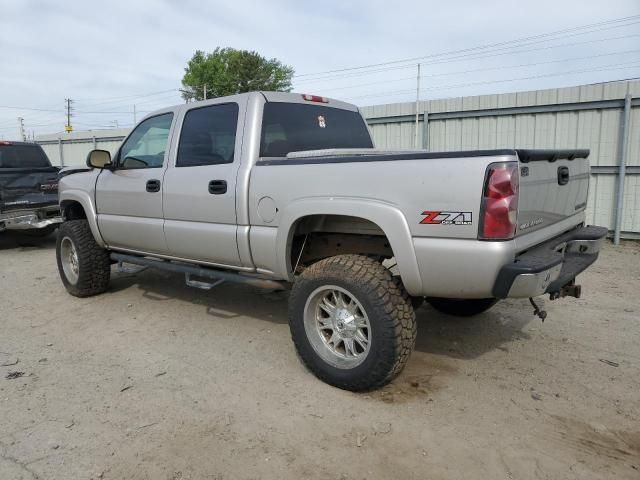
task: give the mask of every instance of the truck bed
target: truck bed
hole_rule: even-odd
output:
[[[389,238],[398,263],[404,272],[412,272],[403,279],[410,293],[464,298],[489,296],[500,266],[512,261],[517,254],[563,233],[584,222],[589,167],[587,150],[528,150],[506,149],[450,152],[351,150],[293,152],[285,158],[260,158],[251,174],[250,205],[251,245],[257,267],[266,271],[278,271],[270,249],[263,246],[270,240],[276,248],[278,230],[287,231],[302,212],[363,218],[381,227]],[[479,224],[483,191],[487,166],[497,162],[519,162],[520,190],[517,229],[514,240],[489,242],[479,240]],[[558,185],[558,170],[569,170],[569,185]],[[272,217],[261,215],[266,197],[276,210]],[[410,236],[412,244],[402,244],[403,236]],[[411,267],[416,258],[419,266]],[[388,222],[387,228],[379,222]]]

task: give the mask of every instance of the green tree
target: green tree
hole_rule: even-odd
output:
[[[182,81],[182,95],[185,100],[203,100],[206,85],[206,98],[211,98],[258,90],[291,92],[291,84],[294,71],[292,67],[285,65],[276,59],[267,59],[254,51],[240,50],[219,47],[209,54],[198,49],[188,63]]]

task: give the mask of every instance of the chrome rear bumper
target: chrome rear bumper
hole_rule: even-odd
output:
[[[39,229],[62,222],[62,217],[59,215],[51,217],[42,218],[37,212],[27,213],[21,212],[14,215],[8,214],[0,216],[0,231],[7,230],[28,230]]]

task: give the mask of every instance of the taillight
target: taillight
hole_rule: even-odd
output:
[[[323,103],[327,103],[330,101],[325,97],[315,95],[303,94],[302,96],[304,100],[314,102]]]
[[[519,175],[517,162],[492,163],[487,167],[480,219],[479,238],[490,240],[505,240],[513,238],[516,230],[517,222]]]

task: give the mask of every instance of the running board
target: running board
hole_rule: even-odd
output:
[[[211,283],[192,279],[191,274],[189,273],[185,273],[185,283],[187,286],[204,290],[210,290],[215,287],[225,282],[224,278],[215,281]]]
[[[287,282],[255,277],[245,274],[192,265],[170,261],[119,253],[111,253],[110,258],[115,261],[164,270],[179,273],[186,274],[187,285],[209,289],[218,284],[218,281],[211,284],[194,280],[191,280],[190,276],[233,282],[246,284],[260,288],[274,290],[283,290],[287,289]],[[197,283],[203,285],[194,285]]]
[[[116,270],[118,273],[127,274],[136,274],[141,272],[147,269],[149,267],[145,266],[139,266],[131,267],[125,266],[123,262],[119,261],[117,264]]]

